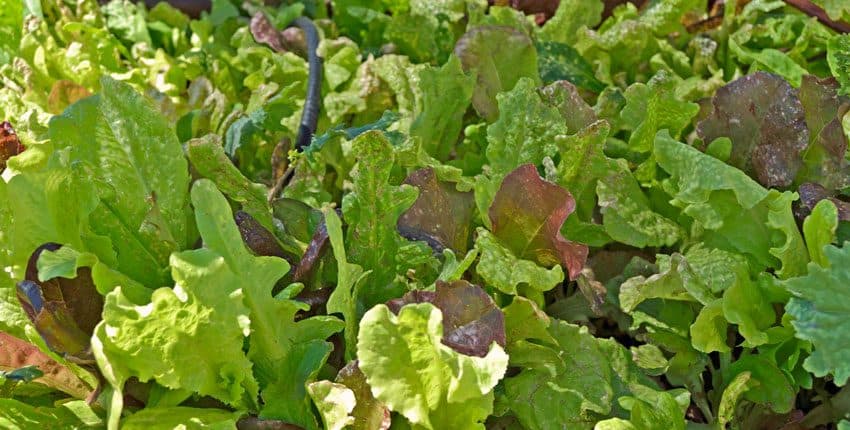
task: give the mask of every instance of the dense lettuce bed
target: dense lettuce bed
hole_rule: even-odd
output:
[[[0,428],[243,429],[745,429],[850,428],[850,263],[850,39],[781,1],[656,0],[610,8],[598,0],[518,2],[519,10],[478,0],[331,0],[269,6],[218,0],[197,20],[162,2],[151,9],[123,0],[100,5],[92,0],[0,0],[0,121],[0,264]],[[285,27],[298,16],[310,16],[320,31],[323,66],[318,132],[303,151],[295,147],[310,74],[303,33]],[[844,1],[820,1],[834,22],[850,16]]]

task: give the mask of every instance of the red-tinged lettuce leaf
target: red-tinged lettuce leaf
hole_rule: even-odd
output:
[[[81,399],[87,398],[92,392],[92,388],[82,381],[67,367],[57,362],[33,345],[0,331],[0,371],[8,371],[28,366],[32,366],[38,369],[43,375],[33,381]]]
[[[257,12],[251,19],[250,24],[250,30],[255,40],[259,43],[267,45],[277,52],[286,52],[282,35],[269,20],[265,13],[261,12]]]
[[[391,422],[391,417],[390,412],[385,405],[374,397],[364,375],[359,367],[358,361],[355,360],[349,363],[338,372],[335,382],[345,386],[353,392],[356,400],[356,404],[351,414],[354,419],[354,423],[351,427],[355,430],[385,430],[389,429]]]
[[[295,282],[301,282],[310,277],[320,260],[328,248],[329,240],[327,226],[323,220],[315,230],[308,246],[301,259],[295,267],[293,278]]]
[[[480,287],[461,280],[449,283],[437,280],[435,292],[423,291],[411,291],[400,298],[389,301],[387,305],[393,313],[398,314],[404,305],[420,303],[431,303],[441,310],[443,317],[443,335],[442,343],[465,355],[482,357],[486,356],[493,342],[505,347],[505,329],[504,314],[495,304],[490,296]]]
[[[560,2],[556,0],[509,0],[507,1],[497,1],[496,4],[505,4],[528,15],[541,14],[548,18],[553,16],[558,8]]]
[[[434,303],[436,293],[432,291],[418,290],[407,292],[404,296],[390,300],[386,304],[392,313],[398,314],[402,307],[408,304],[425,303]]]
[[[0,125],[0,173],[6,168],[6,161],[10,158],[23,152],[24,148],[17,135],[12,125],[7,121],[3,121]]]
[[[292,424],[280,420],[257,418],[259,417],[250,416],[239,419],[236,424],[237,430],[303,430],[303,427]]]
[[[732,150],[728,163],[755,177],[763,185],[769,187],[787,187],[792,183],[802,164],[802,153],[808,147],[809,135],[802,106],[795,89],[779,76],[764,72],[758,72],[735,80],[717,91],[712,101],[713,109],[707,118],[698,123],[697,134],[707,143],[719,137],[729,137],[732,143]]]
[[[814,182],[830,190],[842,189],[850,185],[850,164],[845,157],[848,145],[848,141],[842,126],[842,118],[850,108],[850,98],[839,95],[840,87],[837,80],[833,78],[821,79],[808,75],[803,77],[800,89],[800,99],[805,112],[805,118],[810,134],[810,144],[803,157],[803,165],[797,177],[797,183],[806,182]]]
[[[549,267],[559,264],[567,269],[571,279],[575,279],[585,263],[588,252],[587,246],[566,240],[560,233],[560,229],[567,218],[575,209],[575,201],[568,191],[541,178],[533,164],[526,164],[518,168],[506,176],[489,210],[494,235],[520,258],[532,260]]]
[[[284,249],[276,237],[247,212],[241,211],[237,211],[234,215],[234,219],[244,243],[256,256],[272,256],[284,259],[293,267],[298,260],[298,256]]]
[[[472,104],[476,111],[489,122],[495,121],[499,116],[499,110],[496,99],[498,93],[511,90],[521,77],[527,77],[539,82],[536,50],[531,39],[523,32],[507,26],[487,26],[474,27],[458,40],[453,53],[460,59],[464,71],[478,77],[472,96]]]
[[[91,277],[91,269],[87,267],[78,267],[73,278],[57,277],[41,281],[38,275],[38,261],[44,251],[58,251],[62,246],[54,243],[47,243],[35,250],[29,260],[26,270],[26,278],[17,284],[17,296],[25,312],[49,348],[58,354],[85,361],[93,359],[90,349],[90,339],[95,327],[100,320],[103,307],[103,298],[98,292]]]
[[[467,251],[475,205],[472,192],[459,192],[454,184],[440,181],[433,168],[424,168],[415,171],[408,176],[403,183],[419,188],[419,196],[413,205],[400,216],[396,227],[402,236],[410,240],[425,240],[436,252],[440,252],[445,248],[450,248],[461,255]]]
[[[506,342],[505,337],[504,313],[495,305],[492,298],[480,287],[461,280],[449,283],[441,281],[437,281],[434,303],[443,313],[444,336],[442,342],[462,354],[485,357],[494,341],[504,348]]]
[[[831,192],[818,184],[808,183],[804,183],[798,188],[798,192],[800,199],[794,207],[794,216],[800,220],[805,219],[812,211],[819,201],[827,199],[833,202],[837,209],[838,219],[841,221],[850,221],[850,203],[839,199],[833,196]]]

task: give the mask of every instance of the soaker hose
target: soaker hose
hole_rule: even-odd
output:
[[[316,131],[320,105],[322,74],[322,58],[318,56],[317,51],[319,40],[318,33],[314,24],[309,18],[301,16],[295,19],[291,24],[296,26],[304,32],[307,47],[308,67],[308,76],[306,97],[302,112],[295,149],[300,151],[310,143]]]

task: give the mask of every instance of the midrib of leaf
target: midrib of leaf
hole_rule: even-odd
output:
[[[99,107],[99,114],[111,133],[111,138],[106,141],[109,146],[117,147],[125,156],[128,161],[128,165],[132,170],[138,182],[142,186],[145,198],[154,195],[152,188],[145,175],[139,167],[139,161],[133,152],[132,145],[125,145],[120,143],[121,141],[128,142],[132,142],[133,140],[124,135],[118,126],[126,120],[119,118],[109,118],[111,115],[104,114],[104,109]],[[166,231],[162,234],[166,237],[175,237],[171,230],[171,226],[168,219],[163,216],[164,223],[161,227]],[[159,213],[164,215],[156,200],[152,198],[148,212],[155,207]],[[99,103],[104,103],[103,97]],[[123,219],[121,225],[126,225]],[[148,252],[151,251],[145,247]]]
[[[159,261],[153,252],[149,247],[147,243],[139,234],[138,230],[133,230],[114,207],[103,199],[99,199],[101,203],[118,222],[140,246],[144,250],[146,255],[153,261],[159,263]]]

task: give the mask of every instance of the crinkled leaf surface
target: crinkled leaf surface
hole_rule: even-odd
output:
[[[805,368],[818,377],[832,374],[837,385],[844,385],[850,377],[850,369],[847,349],[845,347],[848,330],[845,315],[848,311],[847,304],[850,300],[845,287],[850,281],[850,246],[845,242],[844,247],[827,246],[822,249],[829,264],[827,268],[810,262],[807,275],[785,281],[785,286],[794,296],[786,307],[786,311],[794,317],[793,323],[797,337],[812,342],[814,350],[804,363]]]
[[[174,254],[171,259],[172,275],[176,283],[174,289],[165,287],[154,291],[150,304],[139,306],[127,300],[119,287],[107,295],[103,313],[104,319],[95,332],[97,342],[95,354],[101,369],[109,369],[107,378],[119,392],[127,378],[136,377],[141,381],[156,380],[159,384],[172,389],[183,389],[213,397],[233,406],[247,408],[255,403],[258,385],[251,371],[252,366],[242,349],[245,337],[249,332],[249,310],[243,303],[240,277],[228,268],[224,258],[209,250],[205,249]]]
[[[647,84],[638,83],[631,85],[623,94],[626,104],[620,114],[623,125],[632,131],[629,141],[629,145],[632,150],[640,152],[651,152],[653,141],[658,130],[667,129],[673,137],[678,137],[682,131],[690,122],[692,117],[696,115],[699,109],[697,104],[684,101],[675,95],[676,81],[668,72],[658,72]]]
[[[670,246],[677,242],[682,236],[681,228],[677,224],[652,210],[649,200],[641,189],[637,181],[624,163],[611,163],[612,171],[604,178],[599,180],[596,190],[606,232],[616,241],[640,248],[648,246]]]
[[[682,208],[683,213],[693,218],[704,229],[702,233],[703,239],[710,246],[745,255],[755,267],[781,267],[782,277],[788,277],[803,273],[808,257],[802,239],[791,214],[791,201],[795,198],[793,194],[764,189],[743,172],[728,165],[689,146],[675,141],[664,131],[660,131],[656,137],[654,152],[658,164],[672,176],[663,184],[666,191],[673,197],[672,205]]]
[[[695,274],[685,260],[680,254],[674,254],[669,261],[667,270],[647,278],[641,276],[631,278],[621,285],[619,298],[621,307],[628,312],[632,311],[644,300],[655,298],[683,301],[696,301],[705,304],[710,303],[713,298],[707,286]]]
[[[492,203],[502,181],[508,173],[525,163],[540,164],[546,156],[554,156],[556,141],[567,133],[566,121],[562,118],[557,108],[542,100],[532,79],[522,78],[511,91],[499,94],[497,98],[501,113],[497,121],[487,127],[487,147],[485,151],[489,168],[486,175],[478,175],[475,189],[476,204],[483,215]]]
[[[540,31],[539,37],[545,40],[567,44],[572,44],[578,39],[583,28],[592,28],[601,21],[604,4],[603,6],[603,2],[595,1],[571,0],[558,1],[558,6],[553,16],[543,26]]]
[[[422,89],[422,109],[415,121],[411,125],[410,135],[421,138],[425,151],[439,160],[445,160],[456,143],[463,124],[463,117],[471,102],[475,81],[474,77],[463,73],[459,59],[455,56],[451,56],[448,62],[439,68],[426,68],[421,71],[419,83]]]
[[[542,99],[548,104],[557,108],[565,121],[569,133],[574,133],[583,129],[593,123],[597,120],[597,114],[590,105],[582,98],[576,85],[566,80],[559,80],[540,89],[539,93]]]
[[[841,92],[844,96],[850,94],[850,35],[844,34],[834,35],[828,42],[827,57],[829,67],[835,77],[838,81],[841,87]]]
[[[330,430],[341,430],[347,426],[354,424],[354,418],[350,416],[356,404],[356,399],[353,391],[349,389],[344,385],[327,381],[317,381],[308,384],[307,388],[308,392],[319,410],[325,429]]]
[[[633,393],[652,402],[666,394],[657,391],[650,380],[643,375],[631,359],[631,353],[614,341],[595,338],[584,328],[546,317],[531,301],[516,298],[505,310],[508,339],[508,352],[511,358],[511,365],[523,368],[519,374],[506,379],[504,396],[499,402],[508,405],[526,429],[545,429],[567,425],[571,428],[592,428],[594,423],[604,416],[625,416],[614,400]]]
[[[346,245],[350,262],[357,264],[371,272],[366,282],[368,287],[363,290],[361,297],[366,308],[401,295],[401,287],[395,276],[407,262],[399,260],[398,250],[407,242],[395,231],[399,217],[416,201],[417,191],[413,186],[407,185],[395,186],[388,183],[393,162],[393,151],[391,145],[380,132],[370,131],[359,136],[352,144],[356,152],[358,162],[352,173],[354,191],[343,198],[343,213],[349,227],[346,233]]]
[[[802,106],[796,90],[781,77],[763,72],[759,72],[739,78],[718,90],[712,100],[713,109],[709,117],[699,122],[697,132],[704,142],[709,142],[719,137],[729,137],[733,143],[729,163],[756,177],[760,183],[768,187],[785,187],[791,184],[802,164],[802,153],[808,147],[809,135]]]
[[[506,371],[508,358],[503,349],[494,343],[485,357],[474,357],[461,354],[442,344],[442,320],[440,311],[430,303],[404,305],[396,317],[385,305],[377,305],[365,314],[360,323],[360,337],[358,341],[358,355],[360,366],[376,398],[417,426],[429,429],[455,428],[462,429],[484,429],[483,421],[493,411],[493,389]]]
[[[607,121],[601,120],[587,125],[576,133],[558,141],[558,151],[561,159],[556,168],[557,176],[557,183],[569,191],[576,200],[576,213],[582,220],[589,221],[593,216],[593,210],[596,205],[596,190],[598,180],[609,175],[610,170],[614,167],[613,161],[606,157],[603,151],[606,140],[609,136],[611,128]]]
[[[796,183],[807,182],[814,182],[830,190],[840,189],[850,185],[850,163],[845,157],[848,145],[848,141],[842,126],[842,118],[850,108],[850,98],[838,95],[839,87],[837,80],[830,78],[821,80],[807,74],[803,79],[800,89],[800,99],[805,112],[806,121],[810,134],[810,144],[803,157],[803,165],[796,179]]]
[[[428,303],[435,305],[443,314],[443,344],[462,354],[480,357],[485,357],[494,342],[503,347],[505,343],[505,332],[504,315],[484,289],[463,280],[448,282],[437,280],[434,291],[414,290],[397,299],[389,301],[387,305],[394,314],[398,314],[405,304]]]
[[[557,265],[548,269],[533,261],[522,259],[518,257],[491,233],[487,229],[479,228],[477,232],[476,245],[480,255],[475,271],[485,280],[486,284],[493,287],[506,294],[517,294],[519,286],[525,286],[538,291],[549,291],[564,280],[564,272],[561,266]]]

